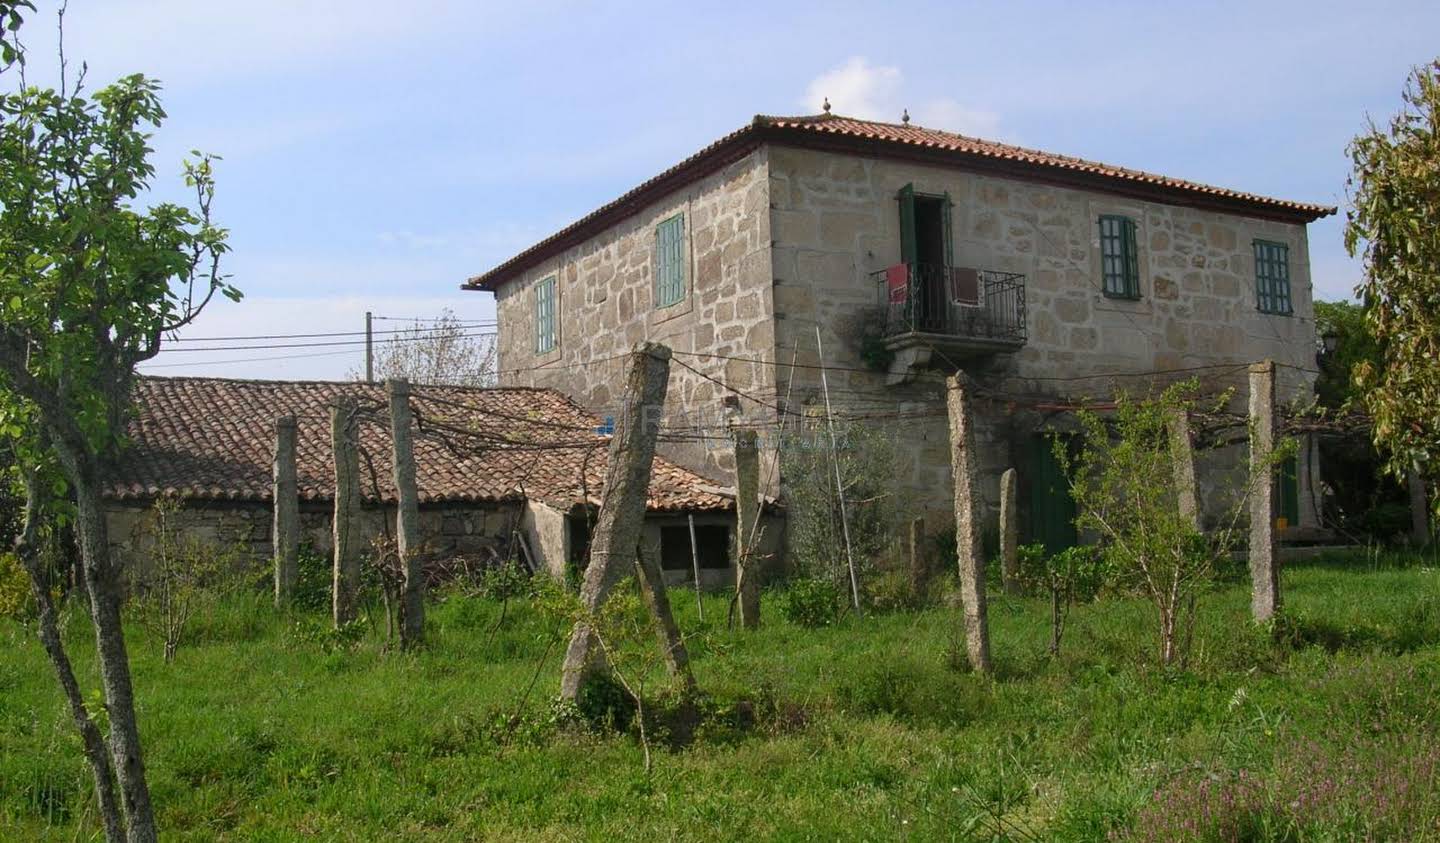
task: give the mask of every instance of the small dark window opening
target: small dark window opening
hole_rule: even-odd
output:
[[[584,570],[588,564],[595,514],[594,512],[581,512],[567,516],[567,525],[569,542],[568,563],[579,570]]]
[[[725,569],[730,567],[730,528],[726,525],[695,525],[695,547],[701,569]],[[661,531],[661,560],[663,569],[690,571],[693,567],[689,526],[685,525],[663,527]]]

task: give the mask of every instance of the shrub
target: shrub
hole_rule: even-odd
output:
[[[0,553],[0,618],[8,618],[19,621],[27,620],[34,616],[35,608],[29,575],[13,553]]]
[[[297,560],[297,577],[291,603],[296,608],[312,611],[326,610],[331,605],[331,591],[333,580],[333,566],[331,560],[317,552],[313,547],[307,544],[301,544]]]
[[[805,578],[792,581],[779,595],[779,605],[782,616],[788,621],[796,625],[814,628],[831,625],[839,619],[845,609],[842,592],[830,578]]]

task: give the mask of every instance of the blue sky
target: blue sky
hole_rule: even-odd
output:
[[[448,305],[466,319],[493,319],[489,295],[458,292],[458,284],[746,122],[754,113],[809,113],[827,94],[838,113],[894,120],[908,107],[916,122],[1291,199],[1344,205],[1347,141],[1371,116],[1383,120],[1396,109],[1408,68],[1440,55],[1440,4],[1434,3],[822,3],[647,4],[290,2],[72,1],[67,16],[67,52],[89,62],[92,85],[138,70],[163,80],[169,120],[156,138],[157,194],[178,197],[180,157],[195,147],[223,155],[216,212],[233,233],[229,270],[247,299],[215,306],[190,333],[192,337],[356,330],[366,309],[390,316],[432,316]],[[358,366],[360,353],[236,364],[213,362],[286,352],[164,353],[149,372],[247,377],[337,378]],[[1348,297],[1359,270],[1343,253],[1340,220],[1332,218],[1310,229],[1317,295]],[[31,82],[53,71],[53,6],[43,4],[24,34],[32,51]]]

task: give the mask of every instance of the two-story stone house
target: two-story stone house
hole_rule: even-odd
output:
[[[1053,544],[1065,541],[1067,502],[1053,480],[1057,466],[1040,429],[1054,419],[1043,400],[1019,401],[1013,396],[1098,397],[1144,373],[1201,376],[1209,386],[1244,385],[1244,364],[1269,358],[1278,362],[1280,402],[1304,401],[1312,392],[1315,340],[1306,224],[1336,211],[913,126],[862,121],[828,113],[802,118],[756,116],[754,121],[464,285],[497,296],[502,383],[556,387],[602,415],[619,406],[624,352],[643,340],[663,341],[676,351],[667,413],[675,425],[716,436],[734,414],[761,425],[793,422],[824,407],[822,364],[835,414],[870,419],[896,439],[896,492],[936,530],[952,520],[943,374],[963,367],[992,399],[978,407],[987,496],[998,499],[998,474],[1010,465],[1019,469],[1025,532]],[[1314,525],[1318,480],[1309,446],[1283,485],[1281,511],[1291,524]],[[705,474],[727,476],[730,454],[703,436],[664,448],[669,457]]]

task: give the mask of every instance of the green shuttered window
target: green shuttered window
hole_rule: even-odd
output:
[[[550,276],[540,281],[535,287],[536,325],[535,349],[537,354],[542,354],[553,350],[557,344],[556,294],[557,276]]]
[[[1260,240],[1255,240],[1254,247],[1256,273],[1257,307],[1261,312],[1288,315],[1293,312],[1288,257],[1288,248],[1286,244]]]
[[[658,224],[656,229],[655,308],[664,308],[676,305],[685,298],[686,292],[684,249],[684,214],[678,214]]]
[[[1134,220],[1127,217],[1115,215],[1102,215],[1099,219],[1103,292],[1107,297],[1135,299],[1140,298],[1136,226]]]

